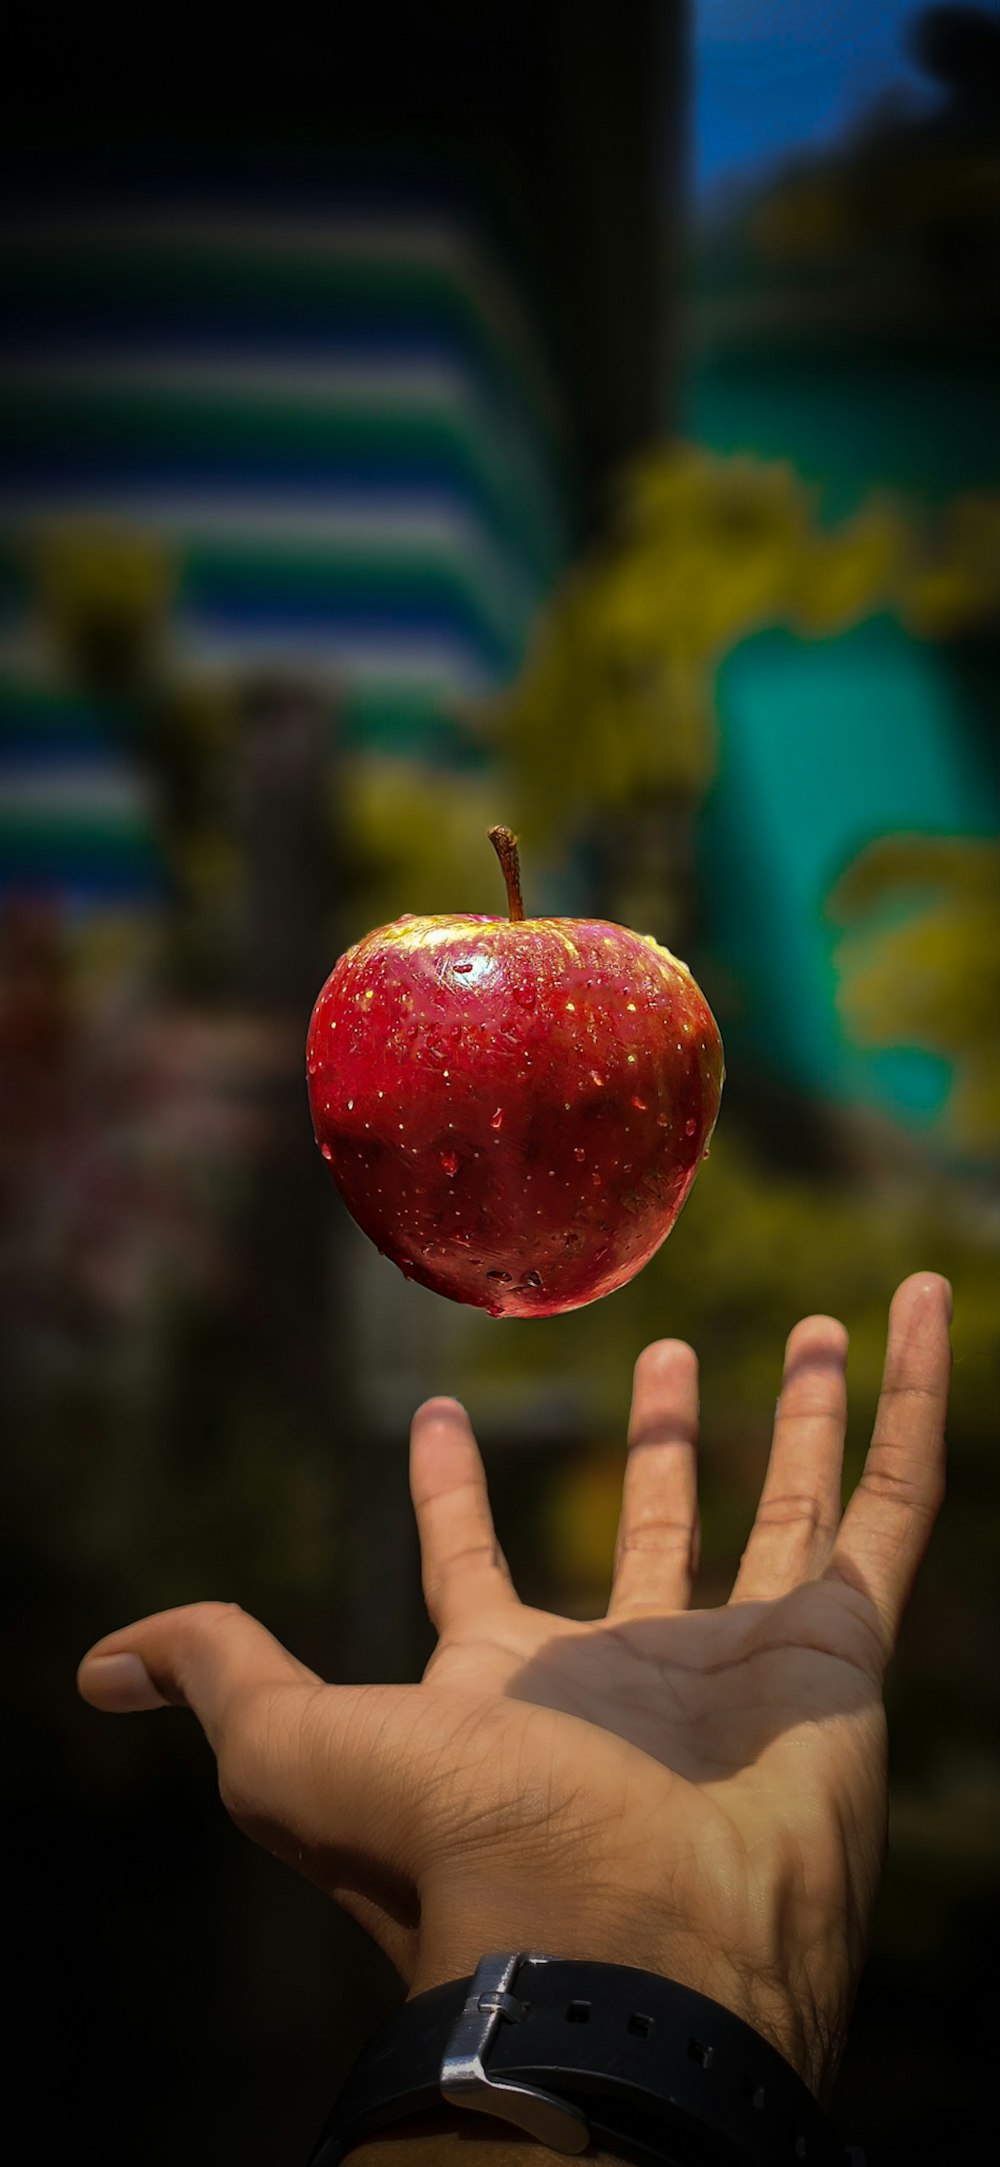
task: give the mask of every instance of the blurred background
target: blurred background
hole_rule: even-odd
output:
[[[910,1269],[940,1268],[955,1282],[952,1492],[891,1678],[894,1798],[890,1866],[836,2110],[876,2166],[969,2162],[993,2070],[1000,1792],[996,1325],[1000,1287],[1000,929],[995,748],[1000,532],[995,401],[1000,257],[1000,29],[995,4],[916,7],[908,0],[529,0],[372,6],[253,25],[180,10],[129,28],[21,24],[9,53],[0,246],[0,1155],[8,1860],[29,1904],[19,1992],[47,2047],[42,2153],[115,2167],[302,2160],[346,2067],[401,1990],[357,1928],[235,1834],[216,1803],[208,1748],[181,1716],[102,1722],[74,1698],[74,1664],[92,1639],[131,1616],[203,1596],[238,1599],[323,1672],[348,1680],[417,1678],[430,1650],[404,1473],[408,1416],[431,1390],[463,1395],[482,1439],[501,1536],[525,1598],[587,1617],[606,1602],[632,1360],[650,1336],[688,1336],[704,1361],[705,1601],[723,1598],[755,1506],[787,1329],[808,1310],[840,1314],[852,1331],[850,1475],[872,1423],[889,1295]],[[487,824],[519,829],[530,913],[599,913],[654,933],[691,963],[723,1028],[729,1076],[713,1154],[670,1242],[633,1286],[586,1312],[539,1324],[496,1322],[407,1285],[352,1226],[320,1169],[306,1110],[302,1048],[311,1000],[344,945],[402,911],[501,910]]]

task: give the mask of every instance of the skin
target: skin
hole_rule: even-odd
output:
[[[439,1641],[421,1683],[400,1687],[326,1685],[236,1606],[206,1603],[150,1617],[102,1639],[80,1665],[80,1692],[96,1707],[117,1713],[174,1703],[193,1709],[218,1757],[221,1796],[239,1826],[317,1883],[356,1917],[396,1964],[410,1996],[469,1973],[484,1950],[517,1946],[644,1967],[692,1986],[729,2007],[773,2042],[823,2100],[837,2074],[886,1850],[887,1789],[882,1680],[943,1493],[951,1290],[934,1273],[907,1279],[892,1300],[882,1394],[862,1478],[842,1511],[846,1334],[835,1318],[807,1317],[789,1336],[769,1466],[754,1526],[727,1605],[690,1608],[698,1554],[696,1469],[697,1363],[690,1347],[668,1339],[649,1346],[637,1361],[612,1592],[606,1617],[580,1624],[521,1604],[493,1530],[482,1463],[465,1410],[448,1398],[425,1403],[411,1426],[411,1488],[421,1542],[425,1596]],[[364,2144],[351,2155],[366,2167],[416,2167],[476,2144],[479,2166],[550,2154],[531,2141],[448,2114]]]

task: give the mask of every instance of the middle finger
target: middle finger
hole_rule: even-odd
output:
[[[663,1340],[646,1348],[636,1364],[621,1512],[608,1617],[656,1606],[668,1611],[687,1607],[697,1563],[699,1537],[697,1491],[698,1366],[694,1351],[682,1341]]]

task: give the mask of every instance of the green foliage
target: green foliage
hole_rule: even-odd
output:
[[[497,739],[510,770],[520,830],[540,849],[577,832],[596,807],[606,816],[641,804],[651,793],[698,800],[715,767],[714,678],[720,661],[736,644],[764,627],[787,626],[807,638],[833,637],[879,609],[891,609],[920,637],[946,638],[993,621],[1000,601],[1000,495],[985,491],[958,498],[932,526],[916,508],[875,493],[854,517],[832,528],[821,524],[812,496],[791,465],[744,456],[726,458],[691,446],[651,453],[625,476],[608,536],[566,578],[543,615],[520,680],[497,714]]]
[[[505,910],[503,886],[485,831],[503,814],[502,787],[495,779],[427,769],[418,763],[385,757],[359,756],[346,765],[337,785],[336,815],[349,836],[358,867],[358,884],[352,900],[352,917],[356,922],[354,937],[375,924],[389,922],[406,911],[414,915],[467,911],[498,915]]]
[[[945,508],[932,544],[916,564],[901,601],[902,618],[919,637],[946,638],[996,625],[1000,609],[1000,491],[965,492]]]
[[[881,838],[860,854],[840,881],[830,903],[831,914],[847,929],[837,951],[838,1000],[847,1031],[863,1045],[916,1046],[947,1056],[953,1065],[953,1081],[944,1116],[956,1144],[972,1155],[1000,1155],[1000,1047],[996,1034],[1000,1009],[1000,846],[980,838],[898,834]]]
[[[157,537],[114,522],[65,520],[45,527],[30,543],[29,561],[42,614],[60,658],[71,676],[94,690],[130,694],[161,667],[171,605],[177,583],[177,568],[169,550]]]

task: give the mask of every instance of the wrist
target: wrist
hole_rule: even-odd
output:
[[[594,2157],[601,2148],[613,2158],[647,2161],[675,2134],[696,2124],[720,2155],[758,2167],[785,2153],[843,2167],[843,2147],[800,2078],[759,2030],[708,1996],[626,1962],[495,1951],[481,1956],[472,1985],[467,1974],[422,1994],[423,2006],[400,2009],[358,2059],[314,2154],[311,2167],[330,2167],[360,2153],[382,2167],[403,2155],[433,2167],[453,2146],[474,2143],[499,2167],[525,2154],[539,2160],[579,2149],[580,2132]]]
[[[485,1889],[480,1877],[465,1891],[454,1873],[440,1892],[422,1891],[421,1925],[415,1970],[408,1989],[408,2001],[434,1987],[472,1975],[485,1950],[497,1949],[535,1949],[559,1958],[629,1965],[670,1977],[671,1936],[649,1904],[641,1915],[618,1901],[602,1904],[592,1893],[547,1891],[543,1894],[524,1878],[505,1881],[494,1875]],[[692,1975],[683,1983],[700,1984]]]
[[[777,2050],[821,2102],[829,2098],[843,2045],[820,2027],[810,1996],[795,1996],[789,1982],[743,1970],[718,1951],[708,1951],[696,1935],[659,1916],[652,1903],[640,1908],[574,1902],[549,1896],[543,1901],[525,1885],[494,1882],[486,1892],[479,1883],[468,1903],[453,1879],[440,1901],[424,1902],[416,1966],[406,1996],[409,2001],[437,1986],[472,1976],[485,1950],[507,1948],[537,1949],[550,1957],[624,1965],[650,1972],[700,1993],[738,2017]]]

